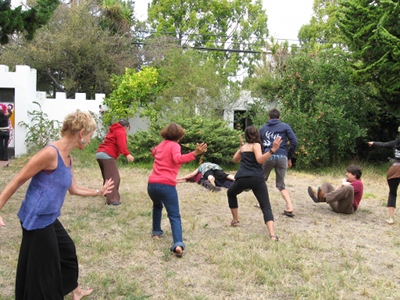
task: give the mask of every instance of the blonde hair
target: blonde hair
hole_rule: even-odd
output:
[[[62,137],[66,136],[71,135],[82,130],[83,129],[84,130],[84,134],[87,134],[92,132],[97,129],[95,128],[97,127],[95,121],[91,115],[87,112],[76,110],[76,112],[68,114],[65,118],[61,129],[61,135]]]

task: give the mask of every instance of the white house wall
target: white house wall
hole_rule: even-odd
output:
[[[24,155],[27,151],[25,144],[25,138],[28,130],[18,124],[22,121],[32,125],[28,113],[30,111],[37,110],[40,108],[34,102],[38,102],[41,106],[43,112],[47,114],[49,120],[57,120],[62,122],[67,114],[75,111],[78,109],[85,111],[91,111],[95,114],[99,114],[99,105],[103,104],[104,94],[96,94],[95,100],[86,100],[86,94],[78,93],[75,95],[75,99],[66,99],[65,93],[57,93],[55,98],[46,98],[45,92],[36,92],[37,80],[37,71],[27,66],[16,65],[16,72],[9,72],[8,66],[0,65],[0,88],[13,88],[15,92],[14,105],[15,128],[14,129],[15,137],[14,156]]]

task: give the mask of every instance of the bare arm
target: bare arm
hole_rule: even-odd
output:
[[[186,175],[182,177],[177,178],[177,181],[180,182],[186,182],[187,179],[190,179],[196,176],[198,173],[199,172],[197,168],[195,171],[191,172],[191,173]]]
[[[233,161],[234,163],[238,163],[241,159],[241,146],[236,152],[233,157]]]
[[[273,147],[267,152],[263,154],[262,153],[261,145],[258,143],[254,144],[253,149],[256,159],[259,164],[261,164],[268,160],[279,148],[281,144],[281,137],[279,136],[274,140],[273,145]],[[271,153],[271,149],[272,151],[274,153]]]
[[[5,204],[18,189],[22,185],[36,174],[43,170],[51,170],[56,168],[57,162],[57,155],[56,150],[50,147],[46,147],[33,156],[28,162],[21,170],[7,185],[3,190],[0,195],[0,209],[2,209]],[[5,226],[5,224],[0,216],[0,226]]]
[[[108,194],[112,192],[112,190],[114,187],[114,182],[111,178],[106,180],[103,186],[99,189],[91,189],[83,187],[77,185],[73,170],[73,168],[71,168],[72,178],[72,183],[69,189],[68,190],[71,195],[86,196],[103,196]]]

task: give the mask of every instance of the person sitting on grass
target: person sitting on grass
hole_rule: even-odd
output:
[[[342,184],[336,189],[329,183],[323,183],[316,191],[310,185],[308,188],[308,194],[316,204],[322,202],[328,203],[334,212],[346,214],[352,214],[357,210],[363,194],[363,184],[361,180],[362,171],[360,167],[356,165],[351,165],[346,168],[346,178],[342,179]]]
[[[201,163],[198,168],[189,174],[179,178],[177,178],[177,182],[196,182],[202,185],[213,192],[222,190],[220,187],[224,187],[229,188],[234,180],[235,180],[234,175],[229,174],[225,173],[221,167],[217,164],[209,162]]]

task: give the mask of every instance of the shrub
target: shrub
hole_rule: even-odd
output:
[[[209,161],[220,165],[226,167],[233,165],[232,158],[240,144],[238,136],[241,132],[228,127],[226,122],[221,120],[212,120],[197,116],[191,118],[179,119],[173,121],[182,126],[186,131],[185,135],[180,142],[182,149],[182,153],[188,153],[194,150],[197,143],[206,142],[209,150],[200,157],[203,162]],[[129,148],[137,162],[147,162],[152,161],[151,151],[162,139],[160,135],[161,130],[167,123],[156,125],[153,124],[147,131],[140,131],[129,137]]]
[[[58,140],[60,136],[60,127],[61,123],[57,120],[49,120],[47,114],[42,111],[41,106],[38,102],[34,101],[33,103],[39,106],[39,110],[29,111],[28,114],[31,118],[31,122],[29,124],[23,121],[22,121],[17,124],[27,129],[28,131],[25,138],[25,144],[27,147],[28,152],[35,152],[41,149],[47,145],[52,141]]]

